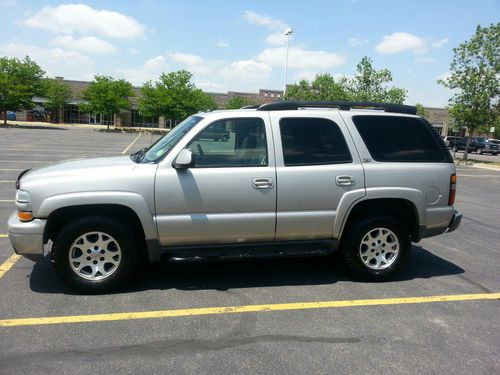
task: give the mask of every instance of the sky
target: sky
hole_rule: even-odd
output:
[[[238,91],[255,93],[260,89],[283,89],[286,43],[284,32],[290,26],[294,31],[289,41],[288,84],[303,79],[312,80],[317,73],[329,73],[337,77],[354,75],[357,64],[364,55],[372,58],[376,69],[387,68],[393,73],[393,85],[408,89],[407,104],[421,103],[430,107],[445,107],[452,92],[437,84],[437,79],[448,77],[454,47],[472,36],[477,25],[486,26],[500,21],[500,0],[452,1],[445,0],[393,1],[378,0],[282,1],[217,1],[162,1],[156,0],[118,1],[89,1],[79,2],[0,0],[0,56],[33,57],[50,76],[61,76],[66,79],[91,80],[96,73],[126,79],[136,85],[158,78],[162,72],[186,69],[193,73],[193,82],[205,91],[214,92]]]

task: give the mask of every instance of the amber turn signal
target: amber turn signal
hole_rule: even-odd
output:
[[[24,221],[31,221],[33,218],[33,213],[31,212],[22,211],[18,211],[18,216],[19,220]]]

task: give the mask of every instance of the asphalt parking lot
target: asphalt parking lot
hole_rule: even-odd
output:
[[[37,373],[200,373],[305,373],[312,374],[377,373],[428,374],[432,373],[475,374],[500,374],[500,171],[466,167],[458,167],[459,181],[456,208],[464,213],[462,225],[456,232],[424,240],[413,246],[412,257],[405,272],[396,280],[384,283],[362,283],[354,280],[333,259],[311,259],[193,264],[154,264],[147,267],[130,287],[115,294],[96,296],[76,295],[57,279],[48,263],[34,263],[28,260],[12,258],[13,251],[5,235],[7,219],[13,207],[15,177],[24,169],[70,158],[101,156],[132,152],[151,143],[157,137],[146,134],[111,134],[82,129],[0,128],[0,374]]]

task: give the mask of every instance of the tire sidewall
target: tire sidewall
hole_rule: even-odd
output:
[[[137,240],[132,230],[123,224],[111,219],[98,217],[89,217],[68,224],[61,232],[54,243],[53,252],[54,265],[58,274],[73,287],[83,292],[90,293],[100,293],[109,291],[117,288],[125,283],[134,273],[138,260],[138,249]],[[71,250],[71,246],[78,237],[86,233],[95,231],[102,232],[110,235],[117,241],[121,251],[121,260],[119,265],[115,272],[105,279],[93,281],[85,279],[75,273],[71,268],[69,260],[69,253]]]
[[[342,240],[341,248],[344,258],[348,266],[355,275],[361,279],[367,281],[385,281],[400,271],[407,261],[410,255],[411,245],[410,237],[404,227],[396,218],[379,216],[360,220],[352,229],[347,228],[348,232],[343,242]],[[359,251],[361,241],[368,232],[378,227],[386,228],[392,231],[396,236],[399,242],[400,247],[397,259],[389,267],[379,270],[372,269],[366,266],[362,260]]]

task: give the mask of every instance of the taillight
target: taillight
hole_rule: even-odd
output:
[[[456,192],[456,188],[457,178],[456,174],[452,174],[450,178],[450,185],[449,200],[448,204],[452,206],[455,202]]]

